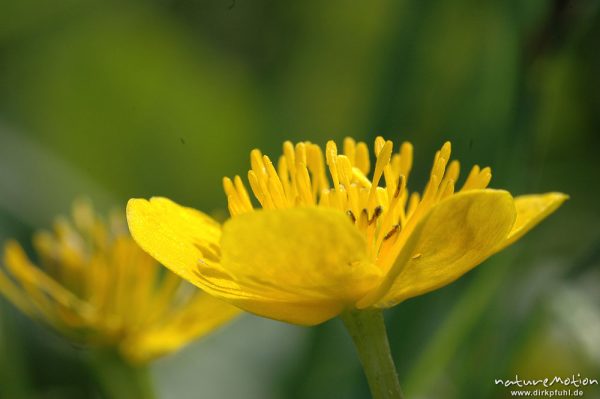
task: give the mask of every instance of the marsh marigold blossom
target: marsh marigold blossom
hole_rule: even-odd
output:
[[[167,198],[131,199],[127,209],[128,221],[133,237],[145,250],[170,269],[212,295],[261,316],[304,325],[318,324],[348,310],[386,308],[449,284],[494,254],[514,242],[560,206],[567,196],[558,192],[514,197],[507,191],[487,188],[491,178],[491,168],[473,167],[459,189],[459,162],[450,160],[451,146],[448,142],[436,153],[428,182],[422,194],[409,190],[407,184],[412,165],[413,151],[411,143],[403,143],[395,154],[392,143],[378,136],[374,143],[375,163],[372,167],[367,146],[347,137],[341,154],[333,141],[328,141],[324,155],[320,146],[307,142],[296,144],[286,142],[277,166],[258,150],[251,151],[251,170],[247,173],[250,186],[262,209],[256,209],[240,177],[223,179],[231,217],[223,226],[199,211],[178,205]]]
[[[53,232],[41,231],[34,236],[33,243],[42,267],[34,265],[17,242],[11,240],[5,245],[4,256],[5,272],[0,267],[0,292],[19,309],[31,317],[44,321],[75,342],[94,346],[114,348],[131,363],[144,363],[158,356],[174,351],[190,341],[213,330],[239,313],[238,309],[213,298],[185,282],[176,275],[165,270],[136,244],[128,233],[124,218],[114,214],[110,224],[105,223],[96,215],[88,202],[79,200],[74,207],[72,222],[64,218],[57,219]]]

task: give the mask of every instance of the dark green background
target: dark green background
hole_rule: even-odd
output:
[[[387,311],[390,341],[408,398],[505,398],[508,390],[494,386],[493,378],[542,377],[577,374],[600,379],[600,214],[598,207],[600,164],[600,2],[591,0],[435,1],[323,1],[281,2],[269,0],[156,0],[150,1],[0,0],[0,240],[15,237],[26,243],[34,229],[50,224],[55,214],[67,211],[74,196],[87,195],[102,209],[124,205],[129,197],[167,196],[184,204],[225,215],[226,209],[220,181],[223,175],[246,174],[250,149],[257,147],[276,158],[284,140],[310,140],[319,144],[348,135],[371,142],[377,134],[398,142],[409,139],[415,146],[415,167],[408,186],[421,190],[435,151],[446,140],[452,140],[454,156],[466,167],[476,163],[493,167],[493,185],[518,194],[560,190],[571,195],[570,201],[523,240],[450,286]],[[154,364],[153,371],[161,398],[366,398],[369,394],[351,343],[338,320],[308,330],[247,315],[208,338]],[[0,398],[74,398],[99,397],[84,362],[84,349],[70,346],[43,327],[28,320],[0,300]],[[600,397],[598,388],[585,390],[586,398]]]

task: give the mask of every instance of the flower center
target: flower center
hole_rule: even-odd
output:
[[[429,180],[421,196],[418,192],[409,193],[406,185],[412,165],[413,148],[410,143],[404,142],[397,153],[393,153],[393,143],[378,136],[374,141],[375,166],[372,175],[368,178],[371,167],[367,144],[348,138],[344,139],[343,154],[339,154],[335,142],[329,141],[326,146],[325,157],[319,145],[308,142],[302,142],[295,145],[288,141],[283,144],[283,155],[278,159],[277,170],[269,158],[256,149],[251,152],[251,169],[248,173],[248,180],[253,193],[263,209],[278,209],[307,206],[322,206],[337,209],[344,212],[365,237],[370,257],[383,268],[389,267],[408,236],[418,221],[433,205],[454,194],[460,168],[457,160],[450,162],[451,144],[447,142],[436,152]],[[223,182],[231,217],[252,211],[254,207],[242,180],[238,175],[232,180],[226,177]],[[460,191],[486,188],[491,178],[491,169],[474,166]],[[327,177],[325,165],[330,173]]]

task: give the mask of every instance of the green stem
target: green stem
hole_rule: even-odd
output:
[[[154,399],[155,397],[152,386],[151,380],[147,366],[143,365],[133,365],[129,363],[114,351],[99,350],[91,353],[91,364],[101,389],[106,399]]]
[[[385,326],[381,310],[354,310],[343,313],[341,317],[354,342],[370,388],[373,399],[402,399],[403,397],[394,363],[391,355]]]

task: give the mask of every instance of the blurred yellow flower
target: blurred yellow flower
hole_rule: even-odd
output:
[[[6,242],[4,253],[5,272],[0,267],[0,292],[19,309],[33,318],[41,319],[75,342],[101,347],[115,348],[131,364],[142,364],[164,354],[174,351],[194,339],[212,331],[238,314],[239,310],[202,292],[161,267],[136,244],[128,233],[124,218],[119,214],[112,215],[109,223],[104,223],[94,212],[90,204],[84,200],[74,203],[72,222],[64,218],[57,219],[53,232],[42,231],[35,234],[33,243],[42,267],[38,267],[31,263],[21,246],[15,241]]]
[[[391,307],[408,298],[423,294],[448,284],[519,238],[560,206],[568,196],[558,193],[512,197],[508,191],[487,189],[491,176],[490,168],[473,167],[460,189],[454,189],[459,176],[459,162],[449,162],[451,147],[448,142],[436,153],[428,182],[422,195],[408,190],[407,181],[412,165],[413,150],[411,143],[403,143],[397,153],[393,154],[392,143],[378,136],[374,145],[376,160],[372,174],[367,144],[346,138],[341,155],[333,141],[328,141],[324,157],[320,146],[307,142],[296,144],[285,142],[277,167],[258,150],[252,150],[248,179],[253,193],[263,209],[256,210],[239,176],[223,179],[232,218],[221,226],[206,215],[163,198],[130,200],[127,208],[128,222],[134,239],[149,253],[173,271],[209,293],[250,312],[266,317],[304,325],[318,324],[347,310]]]

